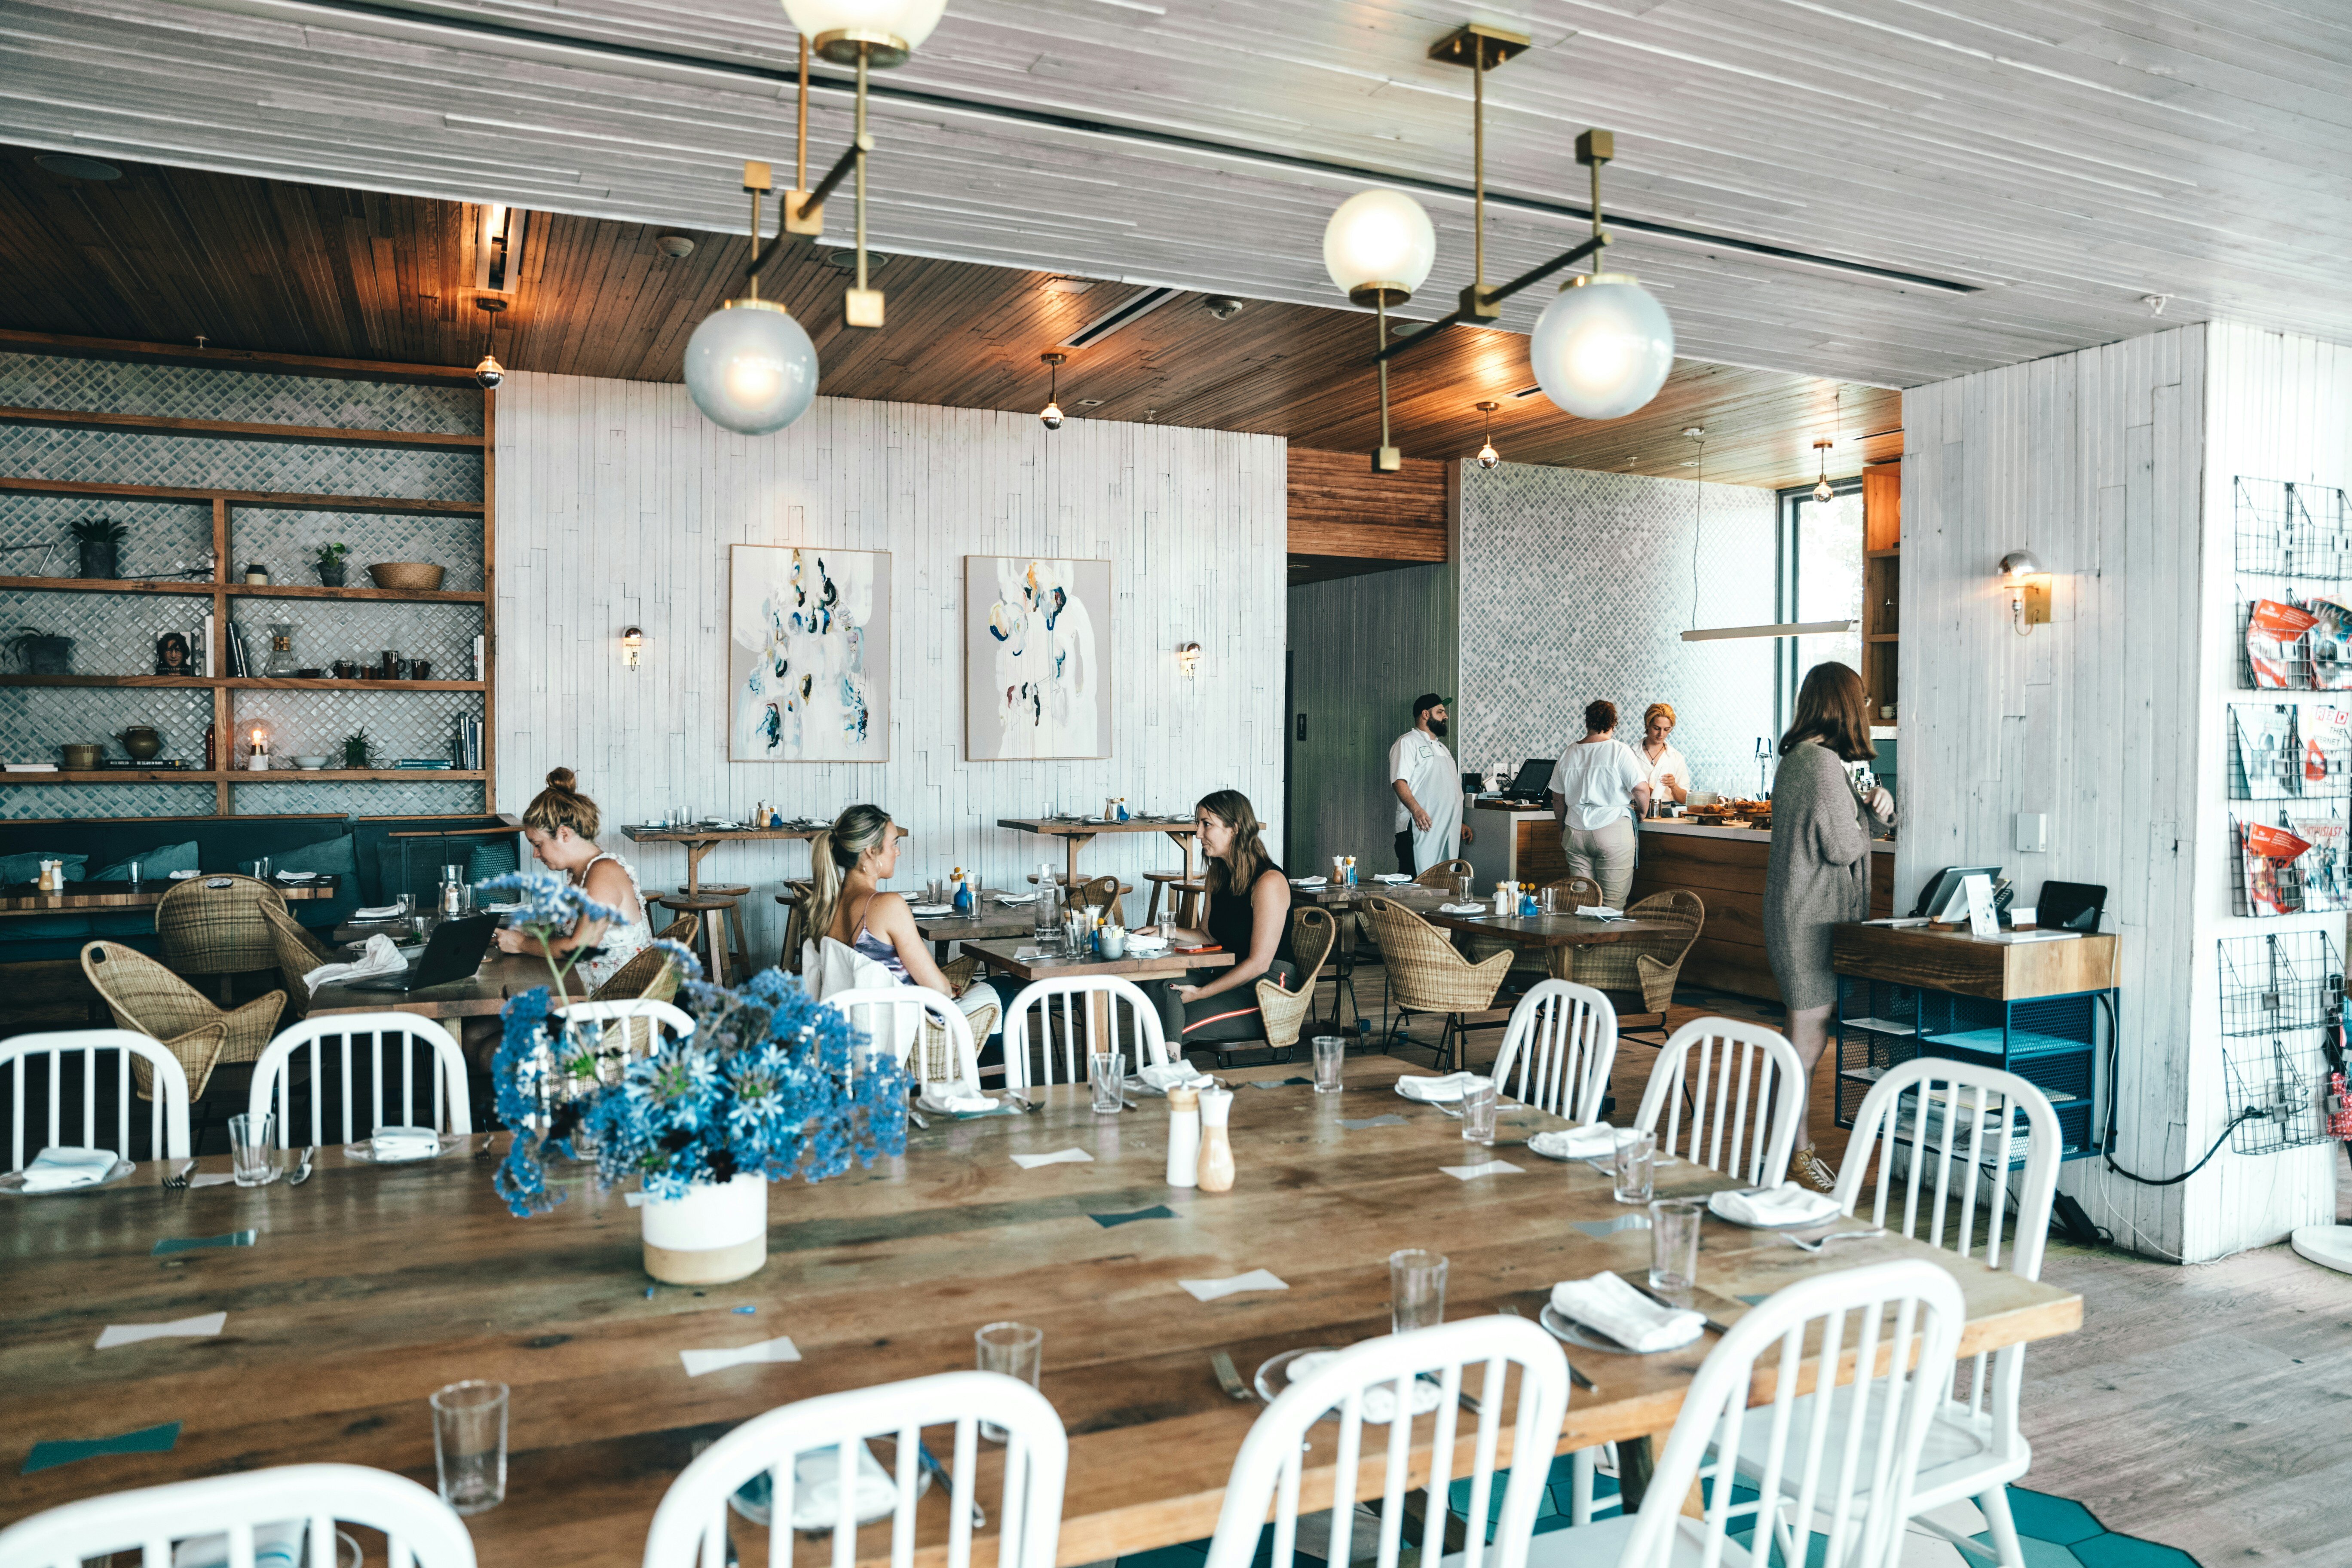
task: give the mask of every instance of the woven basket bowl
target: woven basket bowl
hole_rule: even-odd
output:
[[[374,563],[366,568],[379,589],[430,592],[438,590],[445,577],[445,567],[435,563],[405,562]]]

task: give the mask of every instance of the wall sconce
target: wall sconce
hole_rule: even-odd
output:
[[[2042,565],[2029,551],[2018,550],[2006,554],[2000,563],[2000,580],[2010,594],[2013,631],[2020,636],[2030,636],[2032,626],[2051,622],[2049,579]]]
[[[1177,662],[1181,674],[1186,679],[1195,679],[1202,655],[1201,646],[1196,642],[1187,642],[1178,646],[1176,652]]]
[[[639,668],[644,638],[640,627],[633,626],[625,629],[620,639],[624,667],[634,671]]]

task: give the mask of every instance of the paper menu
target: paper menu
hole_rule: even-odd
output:
[[[1968,901],[1970,930],[1973,936],[1986,939],[1999,934],[1998,918],[1990,878],[1979,872],[1963,878],[1963,887]]]

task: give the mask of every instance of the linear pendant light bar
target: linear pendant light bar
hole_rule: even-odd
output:
[[[1801,636],[1842,634],[1853,630],[1857,622],[1848,619],[1685,630],[1680,634],[1682,639],[1688,642]]]

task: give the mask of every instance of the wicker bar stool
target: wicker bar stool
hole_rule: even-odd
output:
[[[740,909],[740,900],[749,897],[752,890],[750,885],[705,883],[697,888],[680,887],[677,890],[680,894],[729,901],[730,905],[730,917],[732,922],[731,940],[731,961],[739,975],[749,976],[754,970],[747,949],[745,926]]]
[[[658,895],[649,901],[669,913],[701,917],[701,936],[706,973],[713,983],[723,986],[731,983],[727,969],[732,955],[726,929],[730,916],[738,911],[737,899],[680,894]]]

